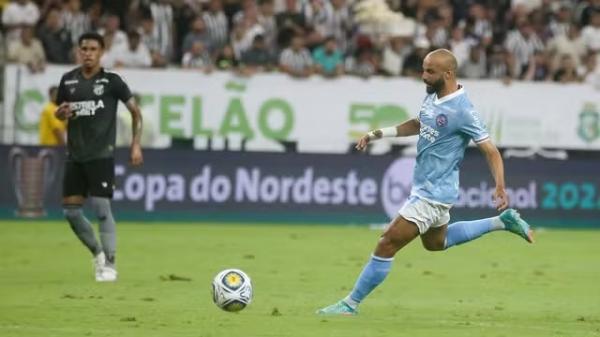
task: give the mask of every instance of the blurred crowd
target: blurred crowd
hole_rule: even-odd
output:
[[[248,76],[258,72],[281,71],[295,77],[308,77],[316,74],[331,78],[344,75],[367,77],[374,75],[420,77],[422,59],[433,48],[448,48],[457,56],[459,76],[464,78],[563,82],[591,82],[600,79],[600,0],[360,0],[42,0],[0,0],[2,15],[2,41],[9,61],[27,64],[32,71],[42,70],[46,64],[76,64],[78,58],[75,49],[79,35],[87,31],[97,31],[105,37],[106,51],[101,63],[106,67],[182,67],[206,72],[228,69]]]

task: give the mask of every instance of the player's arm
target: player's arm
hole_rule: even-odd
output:
[[[68,102],[66,102],[66,90],[64,82],[64,77],[62,77],[57,92],[57,97],[56,102],[59,106],[54,113],[55,117],[62,121],[63,121],[73,116],[73,114],[71,110]]]
[[[143,159],[141,147],[142,125],[142,115],[136,100],[129,87],[117,73],[113,78],[116,96],[120,101],[124,102],[131,115],[132,123],[132,139],[130,155],[130,163],[135,166],[141,165],[143,163]]]
[[[386,137],[405,137],[409,136],[418,135],[420,130],[420,122],[418,118],[414,118],[394,127],[389,127],[370,131],[362,137],[359,140],[356,146],[356,149],[361,151],[366,149],[367,145],[370,141],[380,139]]]
[[[496,146],[489,139],[476,143],[479,149],[485,157],[496,185],[494,197],[498,211],[505,210],[508,206],[508,198],[505,191],[504,170],[503,160]]]
[[[142,115],[138,105],[137,104],[135,97],[132,96],[126,103],[126,106],[131,114],[132,122],[132,132],[131,155],[131,164],[135,166],[142,164],[143,160],[142,152],[141,147],[142,123]]]

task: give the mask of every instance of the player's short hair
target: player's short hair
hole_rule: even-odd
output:
[[[86,40],[93,40],[97,41],[102,49],[105,47],[104,40],[103,36],[98,33],[94,32],[88,32],[81,35],[78,40],[78,45],[81,46],[83,41]]]

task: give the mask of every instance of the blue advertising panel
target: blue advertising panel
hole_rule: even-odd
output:
[[[359,155],[258,153],[252,152],[170,150],[146,150],[144,167],[134,168],[127,165],[128,150],[119,150],[116,156],[114,206],[117,219],[168,221],[220,221],[358,224],[383,223],[394,217],[410,192],[415,158],[408,157]],[[577,159],[563,161],[544,159],[505,159],[507,188],[511,204],[536,225],[570,227],[577,226],[600,227],[600,178],[598,167],[593,160]],[[4,187],[0,193],[0,214],[3,218],[26,217],[60,217],[63,153],[59,150],[34,147],[17,147],[1,146],[0,155],[7,159],[6,165],[0,165],[0,178]],[[495,187],[485,161],[478,153],[467,153],[461,168],[461,182],[459,197],[451,212],[453,220],[486,217],[496,215],[491,197]]]

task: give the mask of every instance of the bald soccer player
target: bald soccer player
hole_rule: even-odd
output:
[[[507,209],[508,201],[505,189],[503,162],[498,150],[492,142],[485,127],[463,88],[456,80],[457,63],[453,53],[444,49],[437,49],[424,58],[422,79],[426,85],[427,94],[421,107],[418,117],[396,126],[370,131],[358,141],[356,148],[363,151],[369,142],[386,137],[402,137],[419,135],[412,190],[408,199],[380,238],[370,259],[362,271],[353,289],[348,296],[334,304],[318,310],[317,314],[330,315],[355,315],[359,305],[385,278],[389,272],[395,254],[419,235],[426,250],[441,251],[478,238],[486,233],[499,230],[509,231],[532,243],[533,239],[530,227],[514,209]],[[496,186],[493,196],[498,211],[504,211],[498,216],[478,220],[456,222],[448,225],[450,218],[449,211],[458,196],[459,169],[466,147],[472,139],[486,158]]]

